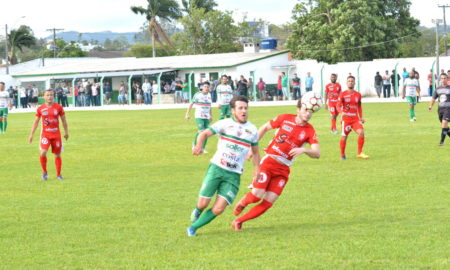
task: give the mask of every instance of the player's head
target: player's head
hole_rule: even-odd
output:
[[[243,123],[247,122],[248,116],[248,99],[244,96],[239,95],[234,97],[233,97],[230,103],[231,111],[235,120],[238,122]]]
[[[415,74],[414,71],[410,71],[409,74],[410,79],[411,78],[415,78]]]
[[[442,73],[440,76],[440,81],[442,85],[442,86],[446,87],[448,84],[448,75],[446,73]]]
[[[311,110],[307,110],[305,105],[301,103],[301,98],[299,98],[297,104],[297,116],[300,121],[304,123],[309,121],[312,117],[313,112]]]
[[[202,91],[205,95],[206,94],[210,92],[210,83],[207,81],[203,83],[202,86]]]
[[[46,102],[47,103],[53,103],[54,99],[54,93],[52,89],[47,89],[49,90],[45,90],[44,95],[44,99]]]
[[[338,74],[332,73],[330,79],[332,83],[336,83],[337,79],[337,75]]]
[[[221,79],[222,84],[227,84],[228,80],[228,76],[227,75],[223,75],[222,74]]]
[[[353,76],[348,76],[347,79],[347,85],[348,89],[353,90],[355,86],[355,77]]]
[[[0,91],[3,91],[5,87],[5,83],[4,82],[0,82]]]

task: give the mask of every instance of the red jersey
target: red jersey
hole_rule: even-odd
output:
[[[292,156],[288,153],[294,148],[302,147],[305,143],[309,143],[310,145],[318,143],[316,132],[312,125],[308,123],[300,126],[295,122],[296,115],[288,114],[283,114],[270,121],[270,125],[275,129],[278,129],[274,137],[265,150],[266,154],[274,158],[286,166],[290,166],[294,160]]]
[[[52,103],[54,104],[50,107],[44,104],[38,107],[36,115],[37,117],[41,117],[42,121],[42,125],[41,136],[48,138],[56,138],[61,136],[59,126],[59,117],[64,116],[65,114],[63,107],[56,103]]]
[[[339,96],[341,92],[342,89],[340,84],[338,83],[332,84],[334,83],[330,83],[326,85],[325,90],[326,95],[327,93],[328,105],[334,105],[338,102]]]
[[[359,92],[355,91],[351,92],[348,90],[346,90],[339,95],[339,97],[337,105],[338,110],[342,112],[342,119],[345,120],[353,120],[357,119],[362,118],[361,95]]]

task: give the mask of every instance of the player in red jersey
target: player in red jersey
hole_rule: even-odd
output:
[[[54,92],[51,90],[46,90],[44,94],[45,103],[38,107],[35,120],[32,127],[31,133],[29,137],[29,143],[32,143],[33,137],[41,118],[42,118],[42,126],[40,140],[40,161],[43,171],[42,180],[47,180],[48,176],[46,165],[47,165],[47,152],[50,146],[52,147],[52,151],[55,155],[55,162],[58,179],[62,180],[63,178],[61,174],[62,160],[61,161],[62,144],[61,135],[59,127],[59,118],[61,118],[65,133],[64,137],[66,140],[69,138],[68,127],[64,111],[62,106],[54,102]]]
[[[252,182],[252,190],[243,197],[234,209],[234,215],[239,215],[247,205],[261,201],[263,201],[251,208],[247,213],[233,221],[232,226],[235,230],[241,230],[244,222],[259,216],[269,209],[281,194],[289,178],[290,168],[296,157],[302,154],[305,154],[312,158],[320,158],[320,149],[314,127],[308,123],[312,116],[312,112],[301,106],[301,99],[299,99],[297,105],[297,115],[289,114],[283,114],[268,122],[259,128],[258,133],[259,140],[270,130],[277,129],[275,135],[265,151],[266,155],[262,158],[259,177]],[[310,144],[310,148],[306,148],[306,144]]]
[[[331,118],[331,127],[330,132],[336,134],[338,133],[336,126],[336,120],[339,113],[336,107],[338,99],[342,89],[340,84],[336,83],[337,79],[337,75],[333,73],[330,78],[331,82],[331,83],[327,84],[325,88],[325,94],[324,98],[325,108],[327,110],[329,110]]]
[[[358,135],[358,153],[357,158],[366,159],[370,157],[362,152],[363,147],[365,138],[363,124],[365,121],[363,118],[363,113],[361,103],[361,94],[354,90],[355,82],[355,78],[352,76],[347,76],[347,85],[348,89],[340,94],[336,107],[341,114],[342,112],[342,135],[340,143],[341,155],[341,160],[346,160],[345,149],[348,135],[353,129]]]

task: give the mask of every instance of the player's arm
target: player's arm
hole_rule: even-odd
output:
[[[416,89],[417,95],[417,96],[421,96],[420,95],[421,90],[420,87],[419,83]]]
[[[431,112],[433,106],[438,96],[437,93],[437,91],[435,90],[433,95],[430,101],[428,108],[429,111]]]
[[[325,92],[324,97],[324,105],[326,106],[324,106],[327,111],[328,109],[327,101],[328,99],[328,95],[327,90],[323,91]]]
[[[192,154],[195,155],[199,155],[203,153],[202,148],[203,145],[205,140],[210,137],[214,135],[214,134],[210,129],[206,129],[200,133],[197,138],[197,143],[192,150]]]
[[[308,149],[303,147],[293,148],[289,153],[289,155],[293,156],[294,158],[302,154],[306,154],[307,155],[311,158],[316,158],[316,159],[320,158],[320,147],[318,143],[316,143],[311,145],[311,149]]]
[[[210,108],[210,119],[209,119],[211,124],[212,120],[213,122],[213,119],[212,114],[213,116],[212,111],[212,105]]]
[[[35,132],[38,126],[40,119],[40,117],[36,117],[33,123],[32,127],[31,132],[28,139],[29,143],[33,143],[32,142],[34,135]]]
[[[262,138],[268,131],[273,129],[272,124],[271,126],[270,122],[265,123],[263,126],[261,126],[258,131],[258,137],[260,141]]]
[[[259,178],[258,177],[260,173],[260,158],[259,149],[258,145],[256,145],[251,147],[251,150],[253,158],[253,164],[254,168],[253,173],[253,181],[254,181]]]
[[[404,85],[402,91],[402,99],[406,98],[405,97],[406,85]]]
[[[364,123],[365,121],[365,119],[363,117],[363,112],[361,100],[359,100],[358,107],[358,115],[361,123]]]
[[[60,116],[63,126],[65,134],[64,137],[67,141],[69,137],[68,126],[67,121],[65,115],[61,116]]]
[[[185,119],[188,120],[190,119],[190,111],[192,108],[194,103],[192,102],[188,107],[185,115]]]

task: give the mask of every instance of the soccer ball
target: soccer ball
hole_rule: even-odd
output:
[[[321,95],[317,93],[311,92],[306,92],[301,98],[301,104],[308,110],[312,112],[316,112],[320,110],[323,105],[323,103]]]

